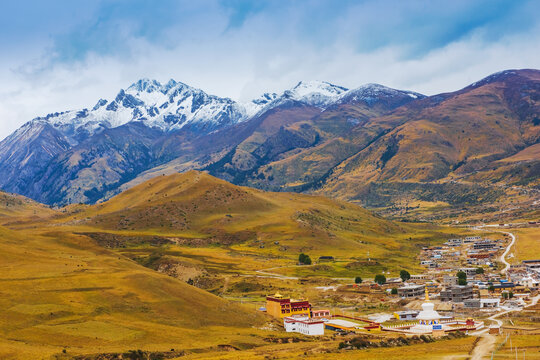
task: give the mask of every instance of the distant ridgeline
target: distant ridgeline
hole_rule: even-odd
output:
[[[55,113],[31,120],[0,143],[0,188],[51,205],[98,202],[155,176],[198,169],[236,184],[276,191],[314,192],[375,207],[410,206],[416,202],[464,206],[493,202],[504,197],[506,185],[529,189],[540,186],[540,70],[510,70],[492,75],[461,90],[427,97],[414,92],[397,90],[371,83],[351,90],[322,81],[302,82],[281,94],[267,93],[252,101],[243,103],[207,94],[203,91],[172,80],[165,84],[152,80],[139,80],[111,100],[99,100],[92,108]]]

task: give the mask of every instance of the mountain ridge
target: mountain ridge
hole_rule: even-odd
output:
[[[506,183],[533,186],[538,183],[535,145],[540,137],[540,84],[540,70],[505,70],[491,75],[457,91],[427,97],[419,93],[392,89],[376,84],[368,84],[351,90],[322,81],[301,82],[281,94],[267,93],[253,101],[252,117],[218,127],[186,123],[177,130],[167,132],[158,126],[149,128],[144,121],[130,121],[118,127],[104,128],[92,136],[80,132],[81,140],[73,140],[75,132],[65,135],[42,119],[36,121],[42,127],[36,133],[26,128],[31,147],[10,137],[0,143],[0,188],[25,195],[47,204],[62,205],[75,202],[94,203],[104,200],[152,177],[195,169],[202,170],[236,184],[274,191],[314,192],[375,207],[393,206],[406,198],[456,206],[470,200],[474,203],[500,198],[502,193],[485,185],[471,187],[472,180],[492,181],[504,187]],[[186,85],[172,80],[165,84],[142,79],[120,93],[111,103],[101,99],[94,107],[101,111],[114,104],[124,109],[136,109],[139,101],[154,104],[144,109],[150,111],[171,95],[177,100]],[[529,158],[527,164],[514,160],[520,151]],[[23,134],[26,125],[13,134]],[[452,180],[461,184],[450,186]]]
[[[0,188],[25,195],[42,202],[59,205],[74,202],[94,202],[133,178],[139,173],[182,156],[188,156],[191,161],[202,157],[202,166],[207,166],[213,158],[244,141],[248,133],[242,138],[243,128],[253,131],[253,126],[245,123],[258,124],[260,119],[276,111],[295,109],[316,115],[337,102],[346,102],[347,89],[322,81],[304,81],[279,95],[267,92],[247,105],[241,105],[228,98],[220,98],[173,80],[163,84],[155,80],[141,79],[118,93],[112,101],[100,99],[91,110],[86,109],[55,113],[33,119],[0,143],[0,174],[4,175],[0,181]],[[217,147],[224,141],[212,135],[216,132],[228,133],[227,139],[239,139]],[[136,160],[129,155],[133,150],[140,155]],[[288,138],[305,141],[293,134]],[[47,145],[35,146],[42,139]],[[121,133],[124,138],[116,139]],[[104,138],[111,139],[107,144]]]

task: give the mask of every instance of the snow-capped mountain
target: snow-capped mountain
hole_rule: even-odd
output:
[[[121,89],[113,100],[101,99],[91,108],[53,113],[46,116],[33,119],[30,123],[40,124],[47,123],[63,134],[71,145],[75,145],[87,138],[108,128],[114,128],[133,121],[141,122],[148,127],[157,128],[165,132],[175,131],[185,127],[210,131],[244,121],[258,114],[291,100],[323,109],[337,100],[347,92],[346,88],[321,81],[300,82],[293,88],[285,91],[279,96],[275,93],[266,93],[248,103],[241,103],[230,99],[208,94],[201,90],[173,80],[163,84],[155,80],[141,79],[125,89]]]
[[[399,90],[391,88],[378,84],[370,83],[348,91],[342,94],[339,98],[334,101],[334,104],[339,104],[353,102],[363,102],[369,105],[373,105],[374,103],[384,101],[387,99],[396,99],[405,96],[414,99],[420,99],[426,96],[417,92]]]
[[[125,90],[121,89],[113,100],[100,99],[92,109],[75,110],[51,114],[31,120],[35,122],[46,121],[66,136],[73,145],[86,138],[107,128],[114,128],[133,121],[141,122],[148,127],[157,128],[166,132],[177,130],[187,126],[212,130],[237,123],[245,120],[265,104],[259,106],[255,104],[249,108],[230,99],[207,94],[203,91],[172,80],[163,85],[155,80],[142,79],[131,85]]]
[[[301,81],[296,86],[289,90],[284,91],[282,95],[274,100],[271,104],[272,106],[276,106],[288,100],[294,100],[307,105],[318,107],[323,109],[330,105],[340,98],[348,89],[340,86],[334,85],[330,83],[322,81]]]
[[[302,81],[281,93],[266,93],[248,102],[238,102],[228,98],[208,94],[204,91],[173,80],[163,83],[155,80],[141,79],[125,89],[121,89],[113,99],[101,99],[93,106],[88,108],[54,113],[33,119],[0,142],[0,188],[25,195],[48,204],[64,204],[74,202],[94,202],[150,168],[181,158],[187,167],[203,167],[225,155],[256,131],[272,115],[275,108],[287,109],[282,119],[273,119],[274,124],[257,136],[255,141],[262,141],[268,136],[267,143],[258,145],[253,154],[243,153],[233,160],[234,164],[246,163],[260,164],[263,158],[269,161],[285,150],[314,145],[320,135],[304,123],[301,134],[283,129],[276,134],[270,133],[277,123],[288,124],[323,112],[342,103],[364,101],[363,107],[378,106],[378,110],[368,114],[382,113],[422,95],[414,93],[398,91],[377,85],[370,85],[352,90],[323,81]]]

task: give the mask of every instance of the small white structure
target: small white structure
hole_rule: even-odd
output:
[[[483,308],[498,308],[500,305],[500,299],[498,298],[483,298],[485,299],[480,299],[480,307]]]
[[[519,281],[520,284],[530,289],[535,289],[539,287],[540,287],[540,280],[539,278],[535,278],[529,275],[529,276],[524,277],[520,280]]]
[[[440,323],[441,316],[434,309],[434,304],[429,301],[428,291],[426,286],[425,291],[425,301],[422,305],[422,311],[416,316],[416,320],[419,320],[418,324],[412,326],[409,330],[410,333],[425,334],[431,334],[437,331],[441,331],[448,330],[448,326],[444,325]]]
[[[307,316],[303,316],[295,315],[295,316],[284,317],[284,325],[286,332],[296,332],[311,336],[324,335],[324,321],[317,319],[312,319]]]

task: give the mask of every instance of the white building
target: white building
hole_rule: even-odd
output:
[[[324,335],[324,321],[316,319],[312,319],[307,316],[301,316],[298,315],[294,316],[284,317],[284,325],[286,332],[297,332],[306,335],[314,336],[319,335]]]
[[[540,285],[540,281],[538,278],[534,278],[531,276],[527,276],[525,277],[524,277],[520,280],[519,281],[520,284],[530,289],[535,289],[539,287]]]

